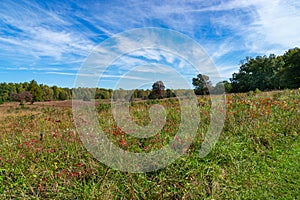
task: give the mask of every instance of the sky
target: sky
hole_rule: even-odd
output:
[[[134,37],[122,37],[132,30],[152,28],[159,28],[173,31],[187,37],[187,44],[195,42],[202,48],[201,53],[206,53],[218,72],[219,77],[211,77],[212,81],[227,80],[231,77],[233,73],[238,71],[241,61],[247,56],[255,57],[259,55],[268,55],[272,53],[280,55],[290,48],[300,47],[300,0],[227,0],[154,0],[150,1],[132,0],[65,1],[43,0],[36,1],[32,0],[0,0],[0,82],[25,82],[33,79],[42,84],[53,85],[71,88],[78,85],[77,80],[78,76],[82,75],[82,69],[90,62],[96,51],[99,59],[107,59],[113,55],[119,56],[104,70],[97,77],[103,81],[97,82],[98,87],[111,88],[121,88],[131,81],[135,87],[141,87],[142,82],[151,85],[151,81],[167,76],[172,80],[174,74],[181,75],[191,87],[191,81],[198,73],[189,62],[173,52],[148,48],[132,49]],[[122,51],[122,57],[111,49],[105,52],[106,58],[100,51],[106,41],[118,41],[129,46]],[[181,50],[185,56],[188,51],[188,45],[182,45]],[[160,41],[163,34],[149,39]],[[169,43],[165,41],[165,45],[170,47]],[[128,53],[127,50],[135,50]],[[91,76],[85,74],[85,78]],[[174,44],[170,44],[175,48]]]

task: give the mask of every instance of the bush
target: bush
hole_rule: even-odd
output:
[[[260,94],[261,93],[261,89],[260,91],[257,87],[255,90],[255,94]]]
[[[91,99],[89,97],[85,96],[83,97],[83,101],[91,101]]]
[[[98,112],[102,111],[106,111],[107,112],[111,107],[111,105],[107,103],[108,104],[102,103],[101,103],[97,106],[97,110]]]

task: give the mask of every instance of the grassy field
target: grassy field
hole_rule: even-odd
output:
[[[224,128],[215,147],[209,155],[203,158],[199,158],[199,150],[209,123],[210,101],[209,97],[199,97],[199,111],[201,118],[197,136],[190,147],[184,155],[164,169],[146,173],[132,173],[122,172],[107,167],[98,161],[84,148],[74,126],[70,102],[58,102],[36,103],[22,108],[16,103],[8,103],[0,105],[0,199],[146,199],[300,199],[300,142],[299,138],[300,126],[300,90],[288,90],[279,92],[238,94],[227,95],[227,115]],[[147,152],[158,149],[167,144],[171,140],[178,129],[180,122],[180,108],[177,101],[173,100],[136,102],[132,103],[130,108],[133,119],[140,125],[144,125],[149,122],[148,109],[152,104],[159,103],[167,108],[167,117],[165,125],[159,134],[148,139],[138,139],[127,135],[118,128],[112,118],[109,104],[98,103],[97,108],[101,128],[114,143],[125,150],[136,152]]]

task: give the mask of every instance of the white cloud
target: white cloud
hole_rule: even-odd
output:
[[[122,75],[113,75],[103,74],[100,76],[99,76],[96,74],[87,74],[79,73],[63,72],[58,72],[48,71],[50,72],[45,72],[45,74],[51,74],[62,75],[73,76],[86,77],[103,78],[111,78],[124,79],[141,80],[148,80],[148,79],[136,76]],[[103,81],[102,79],[101,81]]]
[[[35,67],[6,67],[3,69],[7,70],[11,70],[16,71],[14,70],[29,71],[50,71],[48,70],[53,71],[60,71],[64,69],[59,68],[55,68],[45,67],[41,68]]]
[[[246,54],[267,54],[272,53],[281,54],[286,50],[295,46],[300,46],[300,2],[295,0],[286,1],[282,0],[267,1],[263,0],[231,0],[227,1],[219,0],[213,1],[199,0],[185,1],[175,0],[171,2],[166,0],[152,1],[137,1],[97,2],[89,3],[73,2],[75,9],[67,2],[58,4],[50,2],[16,1],[2,0],[0,8],[0,42],[1,48],[0,57],[8,59],[15,69],[26,70],[35,70],[44,64],[44,71],[50,71],[68,75],[74,75],[63,70],[59,71],[46,65],[79,65],[95,46],[106,38],[118,33],[134,28],[153,27],[164,27],[178,31],[187,35],[202,45],[214,61],[219,64],[218,68],[222,75],[231,77],[231,72],[237,71],[238,66],[233,66],[234,62],[238,63]],[[184,62],[178,61],[178,55],[170,54],[145,48],[122,57],[113,64],[120,67],[114,72],[118,74],[131,67],[148,64],[137,57],[145,57],[152,61],[163,62],[174,66],[178,72],[188,74],[195,73],[195,70],[188,68]],[[89,64],[97,69],[97,64],[109,64],[110,59],[129,50],[146,46],[153,47],[149,39],[142,42],[140,38],[120,37],[118,42],[109,49],[97,49],[103,60],[95,60]],[[199,52],[195,52],[193,46],[182,44],[177,46],[186,55],[199,56]],[[210,63],[204,59],[201,64],[204,70],[209,71]],[[71,66],[70,69],[78,69],[79,66]],[[199,60],[206,56],[203,54]]]
[[[247,1],[234,0],[232,1],[208,8],[205,10],[214,11],[222,11],[238,9],[248,13],[248,19],[241,18],[239,15],[233,16],[226,15],[214,19],[215,23],[219,24],[223,27],[229,27],[235,34],[243,39],[240,45],[253,53],[260,53],[267,54],[272,53],[281,54],[286,50],[300,45],[300,13],[299,11],[300,5],[299,1],[291,0],[292,1],[277,0],[271,1],[273,2],[263,0]]]
[[[0,9],[0,17],[2,20],[3,26],[9,26],[0,30],[10,32],[14,34],[8,34],[0,36],[0,41],[6,50],[12,53],[12,54],[17,52],[24,55],[33,56],[35,59],[43,56],[52,57],[56,60],[66,63],[70,60],[75,60],[74,54],[81,56],[86,56],[92,49],[94,45],[88,38],[84,38],[84,35],[77,31],[78,30],[67,28],[71,23],[63,19],[58,15],[52,11],[44,9],[37,4],[32,2],[23,2],[23,4],[18,4],[20,3],[10,1],[5,3]],[[12,32],[11,27],[13,27],[18,30],[16,34]],[[17,36],[13,35],[17,34]]]
[[[260,4],[256,7],[258,15],[256,20],[250,30],[253,33],[249,35],[249,39],[258,47],[253,46],[253,51],[260,51],[260,48],[270,51],[270,50],[274,53],[283,53],[282,51],[292,48],[296,46],[300,46],[300,13],[299,11],[300,5],[299,1],[282,1],[277,0],[270,3],[265,2]],[[255,38],[258,38],[254,35],[261,35],[265,43],[259,43],[255,42]],[[275,48],[271,45],[277,45],[280,47]],[[266,44],[268,48],[264,48]],[[278,50],[279,52],[273,52]]]

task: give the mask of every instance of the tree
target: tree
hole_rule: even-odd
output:
[[[50,86],[45,85],[41,85],[42,91],[42,99],[45,101],[51,101],[53,99],[53,95],[54,93],[52,89],[53,88],[48,87]]]
[[[0,95],[2,98],[3,102],[9,101],[10,96],[9,92],[8,85],[7,83],[1,83],[0,86]]]
[[[20,84],[15,84],[16,88],[16,92],[19,93],[20,93],[27,90],[25,89],[23,83],[18,83]]]
[[[270,54],[269,57],[265,56],[258,56],[255,58],[248,57],[243,61],[241,61],[241,65],[238,73],[234,73],[230,79],[232,86],[232,92],[243,92],[254,91],[255,89],[264,90],[278,89],[279,85],[278,82],[278,74],[284,64],[280,58],[275,56],[274,54]]]
[[[209,94],[209,90],[212,86],[211,82],[209,81],[209,77],[207,75],[199,74],[198,73],[197,77],[192,79],[192,83],[195,87],[195,89],[194,90],[196,95],[200,95]]]
[[[98,87],[96,90],[95,98],[98,99],[109,99],[111,94],[110,94],[109,90],[102,88],[99,89]]]
[[[212,87],[211,92],[211,93],[216,94],[223,94],[225,91],[225,84],[229,82],[225,81],[220,81],[222,82],[219,82],[215,85],[217,86]]]
[[[169,89],[166,90],[166,96],[165,94],[166,98],[176,97],[175,93],[171,90]]]
[[[280,86],[284,88],[299,88],[300,86],[300,48],[296,48],[288,50],[283,56],[284,64],[284,65],[281,71],[280,76]]]
[[[59,89],[59,93],[58,100],[67,100],[68,99],[68,95],[66,90],[62,89]]]
[[[231,93],[232,91],[232,87],[231,83],[227,81],[223,81],[224,86],[226,94],[227,93]]]
[[[32,99],[31,103],[38,101],[42,101],[43,100],[42,95],[42,90],[35,80],[32,80],[29,84],[28,89],[29,91],[32,95]]]
[[[59,88],[56,86],[52,86],[51,88],[53,91],[53,98],[54,100],[58,100],[59,98]]]
[[[150,94],[149,95],[149,99],[158,99],[156,98],[160,99],[164,98],[165,94],[165,87],[163,82],[161,81],[156,81],[152,86],[152,90]]]
[[[4,102],[11,101],[11,97],[13,93],[19,94],[22,92],[27,91],[31,93],[33,97],[32,99],[32,103],[36,101],[40,101],[59,100],[63,100],[70,99],[72,95],[72,90],[68,88],[62,88],[55,86],[51,87],[42,84],[38,85],[36,81],[32,80],[30,83],[26,82],[22,83],[0,83],[0,93],[1,101]],[[89,94],[93,93],[93,89],[89,89],[87,88]],[[111,92],[110,90],[107,91]]]
[[[16,101],[20,102],[20,105],[24,105],[26,101],[27,102],[32,102],[33,97],[31,93],[27,91],[22,91],[24,92],[18,93],[20,94],[14,93],[11,94],[11,99],[12,101]]]

